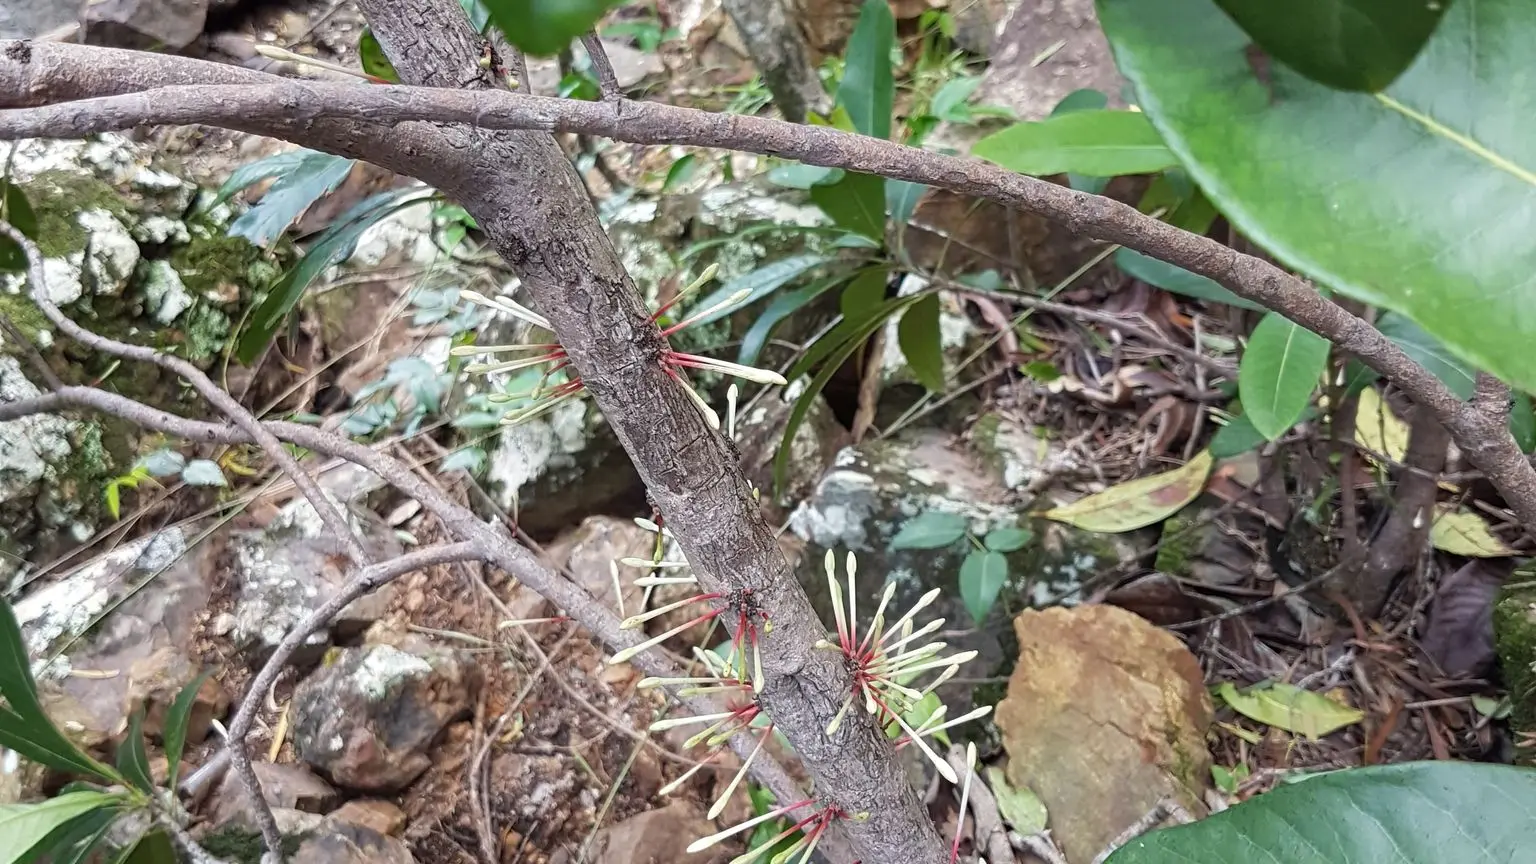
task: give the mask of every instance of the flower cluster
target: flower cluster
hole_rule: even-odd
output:
[[[531,391],[517,394],[496,394],[488,398],[495,402],[527,401],[529,405],[509,413],[501,422],[510,426],[538,417],[579,396],[585,388],[579,375],[551,385],[552,377],[569,368],[570,360],[564,348],[555,342],[529,344],[459,346],[451,350],[452,355],[463,357],[500,354],[523,355],[511,360],[471,364],[466,370],[469,374],[495,374],[515,372],[548,364],[543,375]],[[711,426],[718,429],[721,419],[687,381],[687,370],[711,371],[740,378],[757,383],[784,385],[786,380],[775,372],[703,356],[675,351],[668,345],[660,351],[659,362],[668,375],[678,382]],[[472,291],[465,291],[460,295],[470,303],[510,315],[552,333],[554,329],[548,319],[504,296],[491,297]],[[746,300],[751,291],[742,288],[721,301],[691,314],[661,330],[663,340],[705,319],[711,319]],[[718,268],[712,264],[697,279],[652,313],[651,320],[656,322],[679,302],[713,279]]]
[[[805,832],[791,846],[775,855],[770,864],[784,864],[795,858],[795,864],[808,862],[827,829],[836,819],[851,818],[858,819],[867,818],[867,814],[852,816],[834,805],[828,804],[819,808],[778,834],[745,853],[732,859],[728,864],[750,864],[760,859],[776,847],[778,843],[791,837],[797,832]],[[697,853],[731,837],[814,804],[814,798],[777,808],[720,832],[697,840],[686,849],[690,853]]]

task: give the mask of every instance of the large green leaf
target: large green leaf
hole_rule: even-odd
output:
[[[1308,331],[1276,313],[1268,313],[1255,328],[1241,357],[1238,376],[1239,394],[1247,417],[1254,427],[1270,441],[1278,438],[1302,417],[1326,367],[1330,346],[1327,340]]]
[[[1056,115],[1044,121],[1019,123],[981,139],[972,148],[972,155],[991,161],[1012,171],[1033,175],[1051,175],[1071,172],[1096,177],[1157,172],[1179,163],[1144,114],[1139,112],[1111,110],[1076,110]]]
[[[238,340],[236,354],[242,363],[251,363],[262,353],[287,315],[297,304],[309,286],[331,266],[349,255],[362,233],[393,212],[421,201],[421,189],[404,187],[373,196],[351,209],[334,225],[318,238],[305,255],[283,276],[251,314],[249,328]]]
[[[1288,784],[1195,823],[1142,835],[1115,852],[1106,864],[1328,864],[1473,864],[1514,864],[1531,860],[1532,838],[1536,836],[1536,771],[1506,766],[1458,762],[1419,762],[1333,772]]]
[[[118,806],[123,800],[119,795],[90,791],[78,791],[56,796],[38,803],[6,805],[0,806],[0,864],[12,864],[27,859],[29,852],[60,828],[91,811]]]
[[[811,186],[810,193],[813,202],[827,214],[838,226],[879,242],[884,239],[886,203],[885,179],[874,175],[849,172],[839,181],[833,184]]]
[[[1442,342],[1453,354],[1528,391],[1536,390],[1536,286],[1536,246],[1528,242],[1536,233],[1536,88],[1519,84],[1530,79],[1529,45],[1536,43],[1536,5],[1517,0],[1454,3],[1412,67],[1381,95],[1341,92],[1316,84],[1276,63],[1262,81],[1244,53],[1249,37],[1207,0],[1099,0],[1100,16],[1122,71],[1136,86],[1141,106],[1203,190],[1235,226],[1286,264],[1350,297],[1405,314]]]
[[[293,166],[280,174],[258,203],[231,223],[228,232],[231,236],[243,237],[256,246],[265,246],[274,240],[315,201],[336,188],[349,174],[354,164],[353,160],[308,150]]]
[[[1238,23],[1264,52],[1314,80],[1335,88],[1375,92],[1384,89],[1407,68],[1436,27],[1450,0],[1407,2],[1400,0],[1290,0],[1282,3],[1271,0],[1216,0],[1219,5]]]
[[[940,302],[937,294],[926,294],[907,309],[898,323],[898,343],[907,362],[917,380],[930,391],[943,392],[945,384],[944,363],[940,325]]]
[[[844,74],[837,93],[837,102],[847,110],[856,131],[875,138],[889,139],[895,86],[890,54],[895,40],[894,17],[886,0],[865,0],[853,33],[849,41]]]
[[[621,4],[625,0],[482,0],[492,20],[512,45],[532,55],[553,56],[569,46],[572,41],[593,28],[608,10]]]
[[[0,746],[7,747],[40,764],[59,770],[80,772],[111,781],[119,779],[115,772],[85,754],[54,727],[41,706],[22,634],[10,604],[0,598],[0,697],[5,702],[0,707]]]
[[[164,831],[156,830],[142,836],[118,859],[121,864],[178,864],[179,859],[171,840]]]

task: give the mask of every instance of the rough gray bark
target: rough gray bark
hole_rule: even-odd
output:
[[[783,0],[723,0],[722,5],[731,19],[782,115],[791,122],[804,123],[810,110],[825,115],[831,106],[811,58],[811,51],[804,37],[791,21]]]

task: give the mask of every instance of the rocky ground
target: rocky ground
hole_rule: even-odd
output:
[[[1489,674],[1492,636],[1454,636],[1430,573],[1402,589],[1380,632],[1278,596],[1272,524],[1261,504],[1266,463],[1253,454],[1221,462],[1206,496],[1173,520],[1134,532],[1097,534],[1036,515],[1191,455],[1206,437],[1207,374],[1134,340],[1111,348],[1084,322],[1044,315],[1020,327],[983,297],[944,294],[946,358],[973,383],[948,401],[925,398],[896,350],[879,348],[863,359],[882,385],[871,392],[864,372],[830,386],[794,442],[786,482],[775,492],[771,471],[791,403],[766,393],[743,405],[737,437],[743,460],[813,601],[827,603],[819,565],[825,550],[855,550],[862,570],[896,581],[900,602],[940,586],[948,641],[980,657],[939,692],[951,713],[997,704],[995,717],[963,731],[980,745],[993,791],[1024,789],[1041,822],[1005,812],[1020,834],[1046,826],[1071,862],[1087,861],[1126,826],[1169,799],[1196,815],[1259,791],[1283,768],[1439,757],[1499,758],[1511,741],[1474,701],[1494,696]],[[349,260],[327,274],[257,369],[229,362],[226,342],[261,290],[296,259],[297,247],[366,195],[405,182],[360,165],[284,238],[259,248],[226,232],[256,194],[206,206],[235,167],[283,148],[275,142],[202,129],[74,143],[26,141],[8,155],[8,173],[37,211],[54,299],[88,327],[172,350],[213,372],[250,405],[350,430],[385,393],[415,422],[367,425],[361,434],[415,463],[448,493],[519,529],[544,558],[615,608],[639,609],[641,589],[616,597],[609,562],[653,553],[643,488],[599,414],[582,402],[518,428],[453,429],[448,419],[473,410],[476,387],[449,363],[454,291],[515,289],[515,279],[433,202],[405,209],[364,234]],[[680,737],[644,733],[668,707],[572,625],[542,620],[559,612],[497,571],[454,564],[412,574],[353,605],[304,649],[270,692],[253,738],[263,789],[303,862],[694,862],[725,861],[741,848],[689,856],[686,842],[713,830],[704,809],[736,767],[725,759],[665,798],[657,791],[694,764]],[[0,563],[53,717],[86,746],[108,751],[141,705],[154,737],[170,699],[205,669],[186,768],[209,761],[230,705],[288,628],[338,589],[342,558],[309,505],[288,491],[243,482],[240,450],[180,453],[220,465],[227,483],[126,486],[115,514],[100,491],[166,443],[110,420],[45,415],[0,425]],[[635,280],[658,300],[677,289],[678,258],[720,265],[722,282],[788,255],[829,253],[804,193],[764,182],[759,159],[568,142]],[[82,33],[118,45],[149,37],[196,54],[264,66],[257,42],[351,64],[362,21],[350,3],[212,4],[196,28],[152,14],[155,2],[93,3]],[[991,58],[980,97],[1034,119],[1080,86],[1119,92],[1101,42],[1077,11],[1040,21],[1003,3],[967,6],[967,38]],[[1051,227],[935,193],[922,200],[909,227],[912,258],[1009,256],[1038,285],[1054,284],[1087,260],[1093,249]],[[616,38],[609,50],[630,90],[704,106],[727,99],[750,78],[737,38],[711,3],[669,4],[688,45],[647,52]],[[198,412],[176,382],[57,343],[13,278],[1,285],[0,401],[38,393],[29,344],[71,383],[93,381],[176,412]],[[974,624],[954,584],[969,547],[901,548],[892,542],[910,520],[930,512],[956,515],[974,539],[996,529],[1026,529],[1034,540],[1006,555],[1011,577],[986,619]],[[1212,684],[1301,681],[1370,717],[1317,740],[1254,724],[1209,697]],[[438,526],[364,472],[314,464],[322,482],[381,556],[434,541]],[[193,785],[199,837],[215,854],[256,861],[250,809],[228,779],[203,771]],[[1185,315],[1169,296],[1098,267],[1057,298],[1159,325]],[[77,19],[33,3],[0,3],[0,33],[69,31]],[[1531,651],[1531,598],[1511,593],[1497,610],[1510,652]],[[942,827],[953,831],[957,807],[923,760],[911,759],[912,775]],[[0,802],[18,801],[59,784],[10,759],[0,777]],[[825,3],[808,28],[832,52],[852,19]],[[1053,385],[1018,373],[1026,352],[1043,350],[1066,375]],[[451,381],[444,409],[418,411],[421,376]],[[1211,767],[1250,766],[1249,780],[1216,791]],[[781,344],[804,343],[827,316],[781,327]],[[738,340],[751,319],[722,322],[701,344]],[[688,155],[703,167],[674,189],[661,180]],[[730,825],[754,812],[744,788],[717,822]],[[534,92],[555,92],[560,70],[541,66],[531,75]],[[668,645],[679,653],[720,636],[690,631]],[[1247,605],[1218,627],[1190,624]],[[1036,62],[1057,41],[1060,63]],[[940,132],[962,147],[970,129]],[[883,585],[867,580],[867,610]]]

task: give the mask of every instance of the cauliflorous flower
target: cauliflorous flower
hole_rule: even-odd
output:
[[[585,386],[579,376],[559,384],[547,386],[551,376],[569,367],[570,361],[565,349],[556,342],[523,345],[460,346],[451,350],[452,355],[464,357],[491,354],[525,355],[509,360],[472,364],[465,370],[471,374],[498,374],[524,370],[548,364],[539,383],[528,393],[504,394],[492,397],[492,401],[530,400],[529,405],[504,417],[501,423],[511,425],[533,419],[579,396]],[[660,352],[659,361],[667,374],[682,385],[686,393],[713,428],[720,428],[720,417],[688,383],[687,370],[712,371],[763,384],[785,385],[785,379],[775,372],[703,356],[675,351],[668,345]],[[490,297],[471,290],[460,293],[468,302],[512,316],[546,330],[554,331],[548,319],[504,296]],[[699,322],[745,301],[751,292],[743,289],[714,304],[662,329],[663,340]],[[712,264],[699,277],[651,315],[651,320],[656,321],[680,301],[714,278],[718,268]]]
[[[867,814],[852,817],[834,805],[825,805],[749,851],[731,860],[730,864],[750,864],[759,860],[776,847],[778,843],[803,830],[803,835],[788,848],[775,855],[769,864],[804,864],[808,862],[827,829],[835,820],[845,818],[867,818]],[[731,827],[721,832],[697,840],[686,849],[690,853],[697,853],[731,837],[814,804],[814,799],[807,799],[787,806],[780,807]]]

